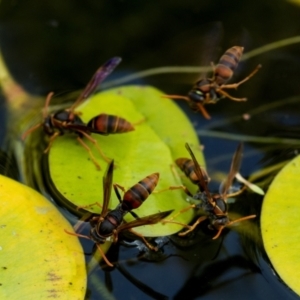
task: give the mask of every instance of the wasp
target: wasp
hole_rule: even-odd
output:
[[[98,170],[100,166],[97,162],[91,150],[82,138],[84,137],[94,144],[104,160],[108,162],[110,161],[102,151],[97,142],[90,134],[93,133],[104,135],[128,132],[134,130],[133,124],[122,118],[114,115],[104,114],[100,114],[92,118],[88,123],[84,123],[80,117],[80,113],[75,111],[76,107],[88,98],[97,88],[100,84],[115,68],[122,60],[118,57],[114,57],[109,60],[100,67],[97,70],[83,91],[70,108],[60,110],[51,114],[48,113],[48,109],[50,101],[53,96],[53,92],[49,93],[46,99],[43,111],[43,121],[29,129],[22,135],[23,139],[38,128],[43,127],[44,132],[50,137],[48,146],[43,153],[47,153],[51,147],[54,141],[57,137],[66,133],[76,133],[78,142],[88,151],[88,153]]]
[[[143,235],[133,230],[132,228],[150,224],[156,224],[173,212],[173,210],[166,211],[139,218],[131,211],[142,205],[142,204],[149,196],[155,188],[159,179],[159,173],[154,173],[146,177],[126,191],[123,187],[117,184],[113,184],[113,179],[114,161],[112,160],[109,165],[106,174],[103,178],[103,203],[101,213],[96,215],[94,214],[89,220],[91,227],[89,236],[82,235],[65,231],[69,234],[89,239],[95,242],[95,243],[108,266],[113,266],[106,257],[100,246],[102,244],[109,238],[112,237],[114,243],[118,242],[118,234],[125,230],[129,231],[142,239],[147,247],[152,250],[156,250],[156,248],[147,241]],[[116,195],[120,203],[119,203],[115,209],[109,210],[109,203],[112,187],[113,187]],[[136,219],[128,223],[124,221],[124,217],[127,213],[131,213]],[[121,189],[124,193],[123,198],[122,198],[118,189]],[[95,203],[88,206],[99,205],[100,207],[100,203]]]
[[[196,111],[200,111],[206,119],[210,119],[210,116],[204,107],[204,105],[209,104],[214,104],[218,102],[222,98],[226,97],[234,101],[246,101],[248,98],[236,98],[232,96],[225,91],[227,89],[236,89],[242,84],[247,81],[253,76],[254,76],[261,67],[261,65],[259,65],[246,77],[238,83],[228,84],[227,83],[232,77],[234,72],[237,67],[243,52],[243,47],[238,46],[234,46],[227,50],[221,57],[217,65],[215,67],[212,63],[213,71],[213,78],[204,78],[197,81],[193,87],[189,92],[187,96],[173,95],[167,95],[163,96],[164,98],[179,99],[187,101],[192,110]]]
[[[208,184],[210,179],[205,169],[200,166],[195,156],[188,143],[184,144],[192,159],[182,158],[175,160],[178,166],[194,184],[198,185],[198,191],[193,196],[184,186],[183,188],[188,195],[192,195],[193,198],[200,201],[200,203],[191,205],[179,212],[180,213],[192,208],[202,209],[206,215],[198,218],[192,226],[183,225],[189,229],[178,234],[183,236],[194,230],[198,224],[207,219],[209,220],[209,228],[217,230],[217,232],[213,239],[217,239],[220,235],[223,229],[235,223],[256,217],[256,215],[251,215],[234,220],[230,220],[228,216],[228,211],[227,198],[235,196],[241,192],[233,193],[229,194],[228,192],[237,173],[239,172],[242,156],[243,145],[239,144],[233,156],[231,164],[230,170],[224,182],[220,187],[219,193],[211,193],[208,188]],[[170,189],[176,188],[174,187]]]

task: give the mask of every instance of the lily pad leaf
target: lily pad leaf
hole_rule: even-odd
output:
[[[103,113],[116,115],[125,119],[135,125],[135,130],[127,133],[104,136],[92,134],[101,148],[105,155],[115,160],[115,166],[113,182],[122,186],[127,190],[150,174],[158,172],[160,176],[157,191],[182,184],[180,176],[174,171],[174,160],[179,157],[189,157],[184,145],[187,141],[192,146],[200,164],[204,163],[203,156],[199,146],[199,141],[191,123],[177,105],[171,100],[162,98],[163,93],[152,87],[126,86],[99,93],[87,100],[77,108],[83,121],[87,122],[97,115]],[[101,171],[97,171],[93,162],[89,160],[89,154],[78,142],[73,134],[67,134],[57,138],[52,145],[48,158],[49,175],[57,193],[65,201],[71,202],[75,209],[79,206],[86,206],[96,202],[102,203],[102,179],[108,164],[104,161],[94,145],[85,139],[102,168]],[[141,217],[173,209],[175,213],[187,206],[186,194],[180,190],[173,190],[159,193],[153,193],[135,212]],[[139,227],[135,230],[147,236],[156,236],[172,234],[180,230],[183,226],[167,223]],[[178,222],[186,224],[190,222],[193,215],[191,210],[177,217]],[[114,193],[112,192],[110,207],[112,210],[119,203]],[[86,208],[93,212],[101,212],[98,205]],[[128,215],[125,220],[129,222],[133,218]]]
[[[64,228],[72,233],[72,227],[52,204],[46,199],[35,191],[11,179],[0,175],[0,197],[1,201],[0,212],[0,231],[1,235],[0,248],[0,299],[7,299],[84,299],[86,288],[86,272],[83,252],[78,240],[65,233]]]
[[[264,245],[267,253],[276,271],[284,282],[300,296],[299,276],[300,278],[300,259],[299,255],[300,249],[300,236],[299,225],[300,203],[299,199],[300,189],[299,181],[300,175],[300,156],[298,156],[291,161],[279,172],[269,188],[264,199],[261,217],[261,226]]]

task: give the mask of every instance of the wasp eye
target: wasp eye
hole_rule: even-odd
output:
[[[203,102],[205,98],[203,92],[197,89],[193,89],[195,90],[191,90],[188,94],[188,96],[192,101],[197,102]]]

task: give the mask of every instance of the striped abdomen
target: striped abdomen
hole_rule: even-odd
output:
[[[243,52],[244,47],[234,46],[226,51],[222,57],[220,59],[215,69],[214,76],[215,81],[218,85],[222,85],[232,77],[233,73],[237,66],[239,62]]]
[[[89,121],[87,125],[91,130],[93,132],[98,133],[109,134],[118,133],[122,133],[131,131],[135,130],[131,123],[124,119],[120,117],[114,115],[104,114],[100,114]]]
[[[159,173],[153,173],[142,180],[140,181],[129,189],[129,190],[125,192],[123,199],[122,205],[122,209],[128,211],[132,209],[138,208],[147,198],[152,192],[155,188],[158,182],[159,178]]]
[[[176,164],[194,184],[199,184],[199,180],[197,175],[195,172],[195,166],[193,160],[186,158],[180,158],[175,160]],[[208,183],[210,179],[205,169],[201,167],[202,173],[204,177],[205,182]]]

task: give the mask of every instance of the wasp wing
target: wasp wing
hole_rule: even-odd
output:
[[[94,129],[84,124],[67,124],[63,126],[65,127],[64,128],[74,131],[81,131],[86,132],[99,134],[104,135],[108,135],[108,133],[104,132],[103,132],[100,130]]]
[[[208,177],[208,175],[206,176],[203,172],[203,171],[198,162],[195,156],[188,143],[185,144],[185,145],[193,161],[195,169],[194,169],[197,176],[199,180],[198,186],[199,186],[200,191],[204,191],[206,194],[209,200],[209,202],[213,203],[211,195],[208,189],[207,182],[204,177]]]
[[[101,135],[108,135],[111,133],[104,132],[98,129],[95,129],[91,127],[86,125],[76,124],[67,124],[63,126],[65,127],[64,128],[68,129],[72,131],[78,131],[80,134],[80,131],[87,133],[93,133]]]
[[[201,26],[201,35],[199,35],[194,43],[200,50],[196,52],[197,56],[195,63],[200,66],[209,66],[211,62],[215,60],[216,56],[218,58],[220,45],[224,34],[223,26],[221,22],[211,22]],[[201,72],[196,80],[198,81],[204,78],[207,78],[207,73],[211,70],[207,70]]]
[[[113,178],[114,160],[112,160],[109,165],[105,175],[103,178],[103,201],[102,210],[100,214],[100,217],[102,217],[106,216],[108,210],[109,202],[111,195],[112,186]]]
[[[73,228],[76,233],[79,233],[83,231],[88,224],[93,218],[95,216],[97,216],[98,215],[90,212],[86,212],[74,225]]]
[[[168,210],[170,211],[166,211],[150,215],[145,217],[139,218],[130,222],[126,223],[125,222],[120,225],[117,229],[117,233],[118,232],[145,225],[155,224],[157,223],[169,215],[174,211],[172,210]]]
[[[233,156],[229,173],[228,173],[227,177],[224,182],[224,184],[222,184],[220,192],[224,199],[226,199],[226,196],[229,189],[232,184],[233,180],[235,176],[239,171],[241,163],[243,151],[243,145],[244,144],[240,143],[237,148]]]
[[[90,96],[105,79],[116,67],[121,61],[122,59],[119,57],[113,57],[106,62],[100,67],[97,70],[83,91],[77,99],[70,109],[73,110],[83,101]]]

